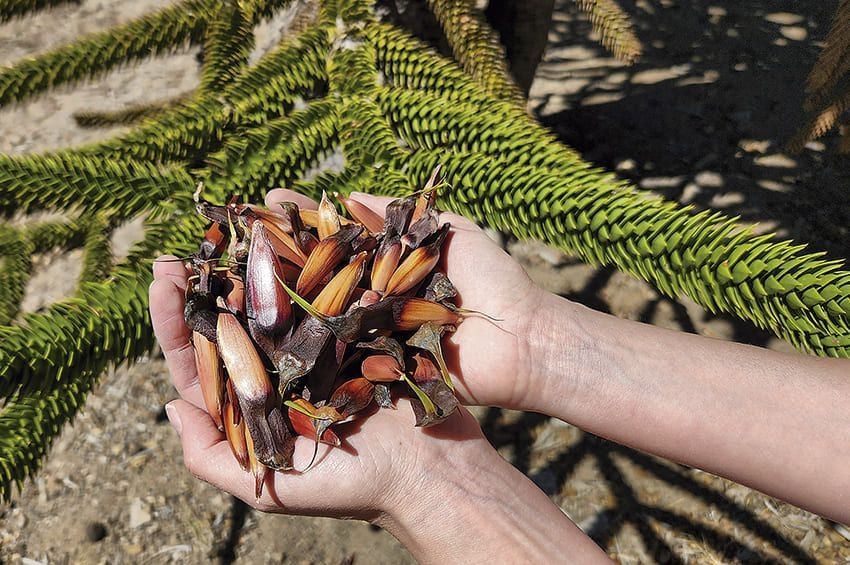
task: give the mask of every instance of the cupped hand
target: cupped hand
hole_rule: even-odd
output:
[[[255,499],[253,475],[242,470],[233,456],[225,437],[216,427],[204,408],[190,335],[183,318],[184,295],[189,271],[179,262],[166,261],[174,257],[164,257],[154,264],[154,280],[150,289],[150,306],[154,331],[165,356],[173,382],[181,397],[166,406],[169,419],[181,438],[185,465],[196,476],[264,511],[377,520],[387,514],[396,514],[441,492],[437,477],[451,477],[455,462],[482,460],[494,453],[474,418],[463,408],[439,426],[425,430],[415,428],[412,410],[407,400],[399,400],[396,411],[383,409],[347,424],[340,425],[339,434],[344,440],[341,449],[320,445],[316,463],[308,473],[268,473],[261,499]],[[486,241],[477,242],[476,227],[460,225],[456,245],[466,253],[486,253]],[[314,442],[300,437],[296,444],[294,463],[296,469],[305,469],[312,455]],[[270,193],[267,202],[271,207],[284,200],[296,201],[302,207],[316,207],[314,202],[290,191],[277,190]],[[505,303],[491,298],[489,302],[481,300],[470,303],[469,308],[479,308],[495,315],[508,315]],[[473,276],[455,267],[460,288],[471,283]],[[476,354],[470,347],[468,355],[484,360],[488,345],[482,344]],[[484,327],[481,331],[495,339],[497,333]]]
[[[458,292],[458,305],[472,312],[444,342],[444,353],[460,397],[465,404],[488,405],[520,409],[528,407],[529,381],[531,366],[528,336],[532,330],[534,313],[540,308],[545,293],[528,276],[522,267],[473,222],[459,215],[443,212],[439,219],[452,225],[448,239],[443,248],[439,269],[446,273]],[[368,206],[383,217],[386,205],[393,199],[354,192],[351,197]],[[272,190],[271,198],[277,197]]]

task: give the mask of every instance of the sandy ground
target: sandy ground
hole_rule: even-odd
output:
[[[846,162],[828,152],[833,140],[813,144],[800,156],[783,155],[780,147],[800,118],[801,86],[835,2],[800,9],[795,1],[757,0],[740,7],[731,2],[644,0],[629,6],[648,51],[637,66],[625,68],[587,38],[588,26],[567,2],[558,2],[545,58],[537,72],[528,105],[541,119],[595,162],[616,169],[642,187],[694,205],[727,211],[840,257],[847,256],[847,208],[827,205],[847,195]],[[405,563],[411,558],[391,536],[364,524],[260,514],[193,478],[182,467],[178,440],[164,419],[162,406],[174,396],[161,358],[156,355],[105,375],[83,412],[56,443],[44,469],[0,514],[0,561],[12,563],[203,563],[211,560],[230,563]],[[482,424],[500,453],[533,479],[565,512],[621,562],[850,562],[850,531],[729,481],[625,449],[540,415],[480,410]],[[41,151],[97,140],[116,132],[77,128],[71,114],[89,109],[117,109],[136,102],[164,99],[190,91],[197,82],[196,52],[188,50],[116,71],[91,83],[52,92],[19,106],[0,109],[0,152],[13,153]],[[504,244],[538,282],[550,290],[624,318],[784,350],[790,347],[742,322],[708,314],[690,301],[665,299],[647,285],[609,269],[595,269],[541,245],[504,240]],[[169,3],[165,0],[88,0],[0,26],[0,64],[6,64]],[[78,255],[39,257],[25,305],[30,311],[57,299],[74,287],[71,269]],[[260,29],[260,46],[270,45],[287,22],[281,17]],[[131,225],[115,241],[124,247],[139,233]]]

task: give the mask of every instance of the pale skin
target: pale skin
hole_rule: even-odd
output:
[[[480,317],[468,317],[448,340],[445,353],[460,397],[465,404],[496,406],[550,415],[622,444],[721,475],[840,522],[850,523],[850,376],[850,361],[787,354],[661,329],[599,313],[539,289],[520,266],[471,222],[453,214],[441,215],[453,228],[440,265],[458,289],[463,307],[501,319],[497,324]],[[463,409],[439,426],[425,430],[414,428],[410,406],[402,399],[397,410],[381,410],[341,431],[352,450],[320,449],[320,460],[307,474],[273,473],[260,500],[254,498],[253,477],[239,469],[224,438],[204,410],[188,331],[181,317],[187,273],[179,262],[157,262],[150,292],[153,325],[181,399],[167,404],[167,414],[182,440],[185,465],[195,475],[263,511],[367,520],[388,529],[421,562],[607,562],[607,556],[528,479],[500,457],[483,436],[475,419]],[[270,208],[287,199],[314,209],[317,203],[291,191],[273,190],[266,199]],[[295,468],[304,468],[312,452],[312,442],[298,440]],[[389,199],[355,193],[354,197],[381,214]]]

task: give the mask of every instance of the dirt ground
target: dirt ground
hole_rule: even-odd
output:
[[[637,66],[623,67],[588,38],[589,28],[568,0],[558,0],[546,54],[533,83],[528,107],[558,134],[596,163],[615,169],[641,187],[698,207],[723,210],[839,257],[847,257],[848,206],[834,206],[848,195],[847,161],[830,152],[834,139],[813,143],[800,156],[785,155],[780,149],[801,119],[802,85],[837,2],[801,3],[788,0],[717,1],[645,0],[623,3],[634,18],[647,52]],[[178,440],[164,418],[163,405],[174,397],[162,359],[155,354],[131,366],[107,373],[78,418],[58,439],[43,470],[0,513],[0,561],[12,563],[337,563],[406,563],[412,558],[391,536],[366,524],[260,514],[192,478],[182,466]],[[670,562],[799,562],[850,563],[850,530],[731,482],[624,448],[542,415],[480,410],[482,424],[499,452],[530,477],[614,558],[625,563]],[[157,58],[72,89],[59,89],[22,105],[0,109],[0,152],[16,154],[46,150],[98,140],[117,131],[78,128],[71,115],[82,110],[112,109],[189,92],[198,81],[196,51],[188,50],[172,56]],[[617,316],[787,351],[790,346],[744,323],[707,313],[688,300],[671,301],[641,282],[609,269],[595,269],[540,244],[503,240],[509,251],[548,289]],[[87,0],[0,25],[0,64],[5,64],[170,3],[166,0]],[[24,306],[33,311],[74,288],[72,256],[40,256]],[[270,46],[286,26],[285,14],[259,29],[260,47]],[[139,233],[131,224],[115,239],[124,249]]]

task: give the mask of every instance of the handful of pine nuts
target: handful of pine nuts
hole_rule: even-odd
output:
[[[362,416],[369,407],[393,408],[393,393],[409,394],[417,426],[429,426],[443,421],[458,407],[441,347],[441,338],[461,322],[465,312],[454,305],[456,291],[446,275],[436,270],[449,225],[439,223],[434,204],[440,183],[438,168],[420,193],[390,202],[384,219],[356,200],[338,197],[350,217],[343,217],[325,194],[316,210],[301,209],[290,201],[273,210],[235,201],[219,207],[196,197],[197,211],[211,222],[198,251],[189,260],[192,272],[185,302],[185,320],[192,331],[198,373],[206,408],[218,428],[224,431],[235,458],[246,472],[253,473],[259,499],[267,470],[291,470],[296,436],[339,447],[344,429],[336,426]]]

